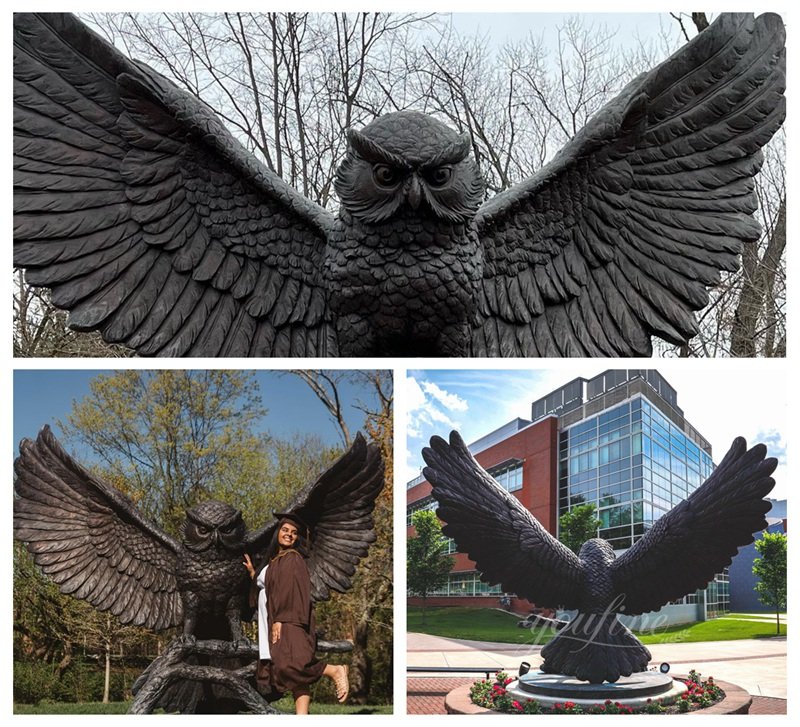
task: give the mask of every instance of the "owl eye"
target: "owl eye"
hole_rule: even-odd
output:
[[[197,530],[198,534],[203,535],[207,534],[211,531],[206,527],[201,525],[197,525]]]
[[[396,185],[399,181],[401,177],[401,171],[388,165],[382,164],[378,164],[373,167],[373,177],[378,186],[389,187]]]
[[[440,167],[436,167],[425,171],[424,176],[427,182],[434,187],[441,187],[445,185],[450,181],[452,174],[452,168],[448,166],[444,166]]]

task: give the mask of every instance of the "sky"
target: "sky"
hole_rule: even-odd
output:
[[[546,46],[554,50],[557,46],[558,28],[574,15],[579,15],[586,26],[603,27],[615,34],[615,39],[629,48],[635,47],[639,41],[658,37],[663,31],[669,37],[676,38],[680,30],[677,22],[666,13],[588,13],[516,12],[500,13],[456,12],[451,15],[452,26],[462,34],[486,36],[495,44],[524,40],[530,35],[544,40]]]
[[[14,372],[14,405],[13,409],[14,455],[18,454],[18,444],[23,437],[34,438],[43,425],[50,424],[58,438],[60,431],[55,425],[57,420],[66,418],[74,402],[90,394],[90,381],[101,372],[97,370],[71,370],[18,370]],[[327,446],[341,445],[338,428],[306,383],[292,375],[281,375],[278,371],[254,371],[266,413],[259,423],[259,429],[282,438],[289,438],[296,433],[317,434]],[[363,413],[354,406],[360,401],[370,406],[374,404],[374,395],[370,389],[352,384],[343,384],[339,390],[345,404],[346,420],[352,435],[363,428]]]
[[[617,362],[605,360],[597,363],[590,361],[566,361],[531,369],[492,369],[490,364],[486,369],[409,370],[405,383],[407,412],[405,482],[418,475],[422,466],[421,450],[433,434],[445,437],[456,428],[468,444],[517,417],[531,419],[531,403],[578,376],[589,378],[610,368],[624,368]],[[750,446],[760,441],[767,445],[770,456],[778,457],[780,463],[775,475],[776,485],[771,497],[782,500],[789,493],[786,460],[789,384],[782,362],[728,361],[633,362],[626,367],[637,368],[647,365],[658,370],[677,391],[677,400],[687,419],[712,445],[715,463],[721,459],[736,436],[744,436]]]

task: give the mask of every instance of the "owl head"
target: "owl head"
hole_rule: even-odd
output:
[[[371,224],[385,222],[402,211],[410,211],[421,217],[430,216],[451,222],[468,222],[475,214],[483,199],[485,184],[473,159],[469,157],[470,139],[467,134],[460,134],[432,117],[415,111],[402,111],[381,116],[359,131],[352,129],[348,131],[348,151],[336,174],[335,188],[343,206],[355,219]]]
[[[246,531],[246,527],[240,511],[222,502],[210,500],[202,503],[186,511],[186,519],[181,527],[184,547],[195,552],[205,551],[213,548],[217,550],[239,551]]]

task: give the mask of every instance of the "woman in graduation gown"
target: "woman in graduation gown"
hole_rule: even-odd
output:
[[[259,667],[259,681],[263,681],[268,667],[269,679],[274,690],[281,693],[291,692],[295,700],[296,714],[307,714],[310,702],[310,686],[325,675],[334,681],[338,702],[344,702],[348,694],[347,666],[327,664],[316,659],[316,631],[313,605],[310,594],[310,578],[305,558],[298,548],[301,531],[308,543],[308,528],[298,517],[291,514],[282,514],[278,525],[277,536],[277,549],[265,565],[257,571],[246,554],[244,564],[259,590],[259,650],[261,661]]]

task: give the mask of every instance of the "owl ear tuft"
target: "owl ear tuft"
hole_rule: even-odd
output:
[[[409,168],[407,162],[400,156],[383,148],[378,144],[357,130],[350,128],[346,133],[349,145],[361,158],[370,163],[383,163],[391,165],[401,169]]]

